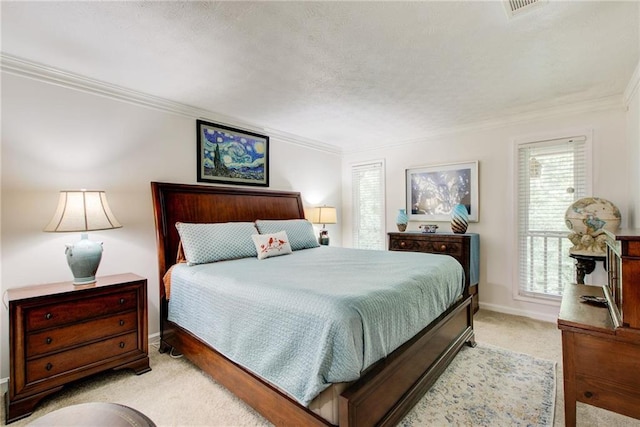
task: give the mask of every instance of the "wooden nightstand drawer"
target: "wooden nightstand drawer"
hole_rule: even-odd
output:
[[[54,304],[28,309],[26,313],[26,325],[27,331],[31,331],[48,328],[114,313],[136,309],[137,303],[136,295],[135,291],[127,291],[94,298],[85,298],[73,301],[65,302],[58,304]]]
[[[52,330],[47,330],[29,334],[27,338],[27,358],[29,358],[100,339],[137,329],[137,313],[133,311],[128,312],[77,324],[73,324]]]
[[[62,352],[36,359],[27,362],[27,373],[26,378],[27,384],[77,369],[116,356],[135,350],[137,347],[137,333],[133,332],[126,335],[119,336],[89,345]]]

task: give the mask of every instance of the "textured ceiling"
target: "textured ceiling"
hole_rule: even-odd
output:
[[[552,1],[528,14],[509,19],[501,2],[92,2],[1,2],[2,53],[231,117],[254,125],[337,146],[347,151],[416,139],[449,129],[462,127],[513,115],[623,94],[640,56],[640,3],[636,1]]]

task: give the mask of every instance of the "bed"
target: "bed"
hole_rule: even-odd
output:
[[[208,374],[276,425],[328,425],[337,424],[344,426],[395,425],[423,395],[443,371],[464,344],[474,345],[473,320],[467,283],[461,297],[427,326],[419,331],[387,356],[368,367],[360,377],[345,384],[339,384],[331,391],[337,394],[338,408],[336,417],[324,418],[280,388],[240,363],[233,361],[199,335],[177,325],[169,316],[169,303],[164,283],[160,279],[161,341],[160,351],[165,352],[172,348],[181,353]],[[250,222],[258,220],[292,220],[305,218],[300,194],[296,192],[151,182],[157,239],[159,275],[162,279],[169,268],[175,265],[180,239],[175,223],[207,223]]]

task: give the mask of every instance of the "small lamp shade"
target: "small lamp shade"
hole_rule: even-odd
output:
[[[95,277],[102,255],[102,242],[94,242],[89,240],[86,231],[113,229],[122,227],[110,210],[104,191],[93,191],[80,190],[76,191],[61,191],[56,211],[52,219],[43,231],[52,232],[63,232],[82,231],[81,240],[75,244],[67,244],[65,251],[68,263],[74,277],[73,285],[82,285],[95,283]]]
[[[312,209],[310,221],[315,224],[337,224],[337,212],[335,207],[326,206],[316,207],[317,208]]]
[[[329,239],[328,230],[325,229],[326,224],[337,224],[337,212],[335,207],[327,206],[322,206],[311,209],[310,214],[310,221],[315,224],[321,224],[324,226],[320,231],[318,242],[322,245],[329,245]]]

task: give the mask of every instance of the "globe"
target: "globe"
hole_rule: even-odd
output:
[[[574,245],[569,252],[574,254],[597,255],[605,255],[605,243],[606,237],[604,233],[605,230],[613,232],[619,227],[621,220],[621,215],[619,209],[612,203],[605,199],[594,197],[586,197],[578,200],[569,206],[565,214],[565,223],[571,232],[568,237]]]

